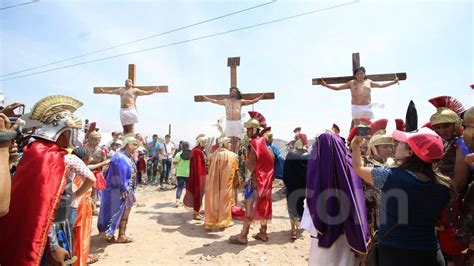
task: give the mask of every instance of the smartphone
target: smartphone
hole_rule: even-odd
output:
[[[367,126],[360,125],[356,127],[356,135],[359,136],[365,136],[370,135],[371,129],[371,128]]]

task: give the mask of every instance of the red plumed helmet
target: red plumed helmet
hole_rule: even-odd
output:
[[[403,119],[401,119],[397,118],[396,120],[395,118],[396,129],[401,131],[405,131],[405,124]]]
[[[460,101],[459,101],[453,97],[449,96],[438,96],[440,97],[436,97],[429,100],[428,101],[438,109],[443,107],[448,108],[455,112],[459,115],[465,111],[465,109]]]
[[[371,133],[372,135],[376,132],[380,130],[385,130],[387,126],[388,122],[388,119],[380,119],[371,123]]]
[[[249,111],[249,113],[250,117],[255,119],[260,122],[260,127],[265,128],[267,127],[266,120],[264,116],[260,113],[255,111]]]
[[[357,128],[355,127],[353,127],[350,131],[349,136],[348,134],[347,142],[350,143],[353,139],[355,136],[357,132]]]

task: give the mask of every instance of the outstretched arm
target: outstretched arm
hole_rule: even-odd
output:
[[[258,97],[252,100],[242,100],[241,102],[242,106],[252,105],[253,104],[261,100],[265,95],[264,93],[262,94]]]
[[[217,100],[212,98],[206,97],[208,96],[203,96],[204,99],[209,102],[220,105],[225,105],[225,100]]]
[[[394,84],[398,84],[399,83],[399,79],[396,74],[395,77],[395,79],[393,81],[385,83],[386,84],[381,84],[371,81],[371,87],[376,88],[383,88],[394,85]]]
[[[323,80],[325,79],[322,79],[321,85],[332,90],[336,90],[337,91],[341,90],[350,89],[350,81],[340,86],[336,86],[328,84]]]
[[[107,94],[120,95],[120,89],[122,88],[99,88],[99,92],[103,94]]]
[[[159,92],[159,87],[156,87],[154,90],[146,91],[140,89],[136,89],[135,94],[138,96],[144,96],[153,94]]]

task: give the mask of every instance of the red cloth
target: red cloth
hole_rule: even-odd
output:
[[[215,144],[211,146],[211,151],[210,149],[211,153],[213,153],[219,148],[219,144]]]
[[[306,134],[300,133],[300,134],[299,136],[302,141],[303,145],[307,146],[308,144],[308,139]]]
[[[0,242],[2,246],[0,250],[0,265],[4,266],[17,265],[39,265],[48,241],[47,235],[54,219],[62,195],[66,184],[64,156],[68,153],[55,143],[43,140],[37,140],[26,147],[12,182],[10,212],[5,216],[0,218]]]
[[[140,172],[146,171],[146,163],[143,157],[140,157],[138,161],[138,165],[139,171]]]
[[[206,171],[206,165],[205,154],[198,145],[197,147],[193,148],[191,152],[190,169],[190,173],[188,181],[186,187],[186,193],[183,200],[184,205],[191,208],[192,207],[194,211],[199,212],[201,207],[203,194],[204,194],[205,181],[207,172]]]
[[[459,218],[461,214],[461,209],[462,201],[459,199],[450,206],[444,209],[441,214],[440,220],[440,224],[444,226],[444,230],[438,231],[438,236],[440,244],[441,251],[447,255],[456,256],[460,255],[464,250],[468,248],[468,245],[464,245],[457,240],[456,235],[457,228],[459,224]],[[448,208],[454,208],[453,212],[451,216],[452,221],[449,219]]]
[[[265,138],[259,137],[260,138],[253,139],[250,143],[257,156],[254,172],[258,194],[255,206],[253,210],[252,217],[253,220],[270,220],[272,215],[272,184],[274,172],[274,161],[272,156],[270,152],[267,147]]]
[[[94,170],[92,171],[96,178],[96,181],[93,186],[96,190],[104,190],[106,187],[106,181],[102,173],[102,170]]]

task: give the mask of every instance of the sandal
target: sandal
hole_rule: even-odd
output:
[[[231,236],[229,239],[229,243],[233,244],[242,245],[247,245],[247,242],[243,242],[238,239],[239,235],[235,236]]]
[[[87,259],[87,264],[91,264],[95,263],[99,261],[99,257],[98,255],[90,254]]]
[[[126,237],[124,235],[124,240],[118,240],[120,239],[115,240],[115,243],[124,244],[134,242],[132,238]]]
[[[292,230],[291,233],[291,240],[296,240],[297,238],[297,231],[296,230]]]
[[[113,236],[109,236],[111,237],[106,236],[106,238],[107,242],[111,243],[115,243],[116,241],[115,237]]]
[[[193,217],[194,220],[201,221],[203,218],[204,217],[199,214],[194,214]]]
[[[72,258],[65,260],[64,259],[64,263],[65,265],[74,264],[77,260],[78,259],[77,256],[73,256]]]
[[[252,236],[252,237],[257,240],[264,241],[262,242],[267,242],[268,240],[268,236],[265,235],[265,237],[261,237],[263,236],[259,233],[256,234]]]

